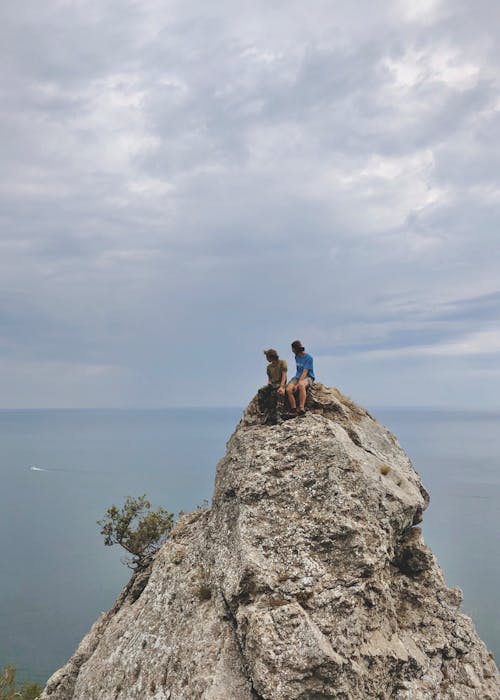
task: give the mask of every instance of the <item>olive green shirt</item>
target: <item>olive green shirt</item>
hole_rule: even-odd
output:
[[[282,373],[287,373],[287,364],[285,360],[280,359],[276,364],[268,363],[267,370],[267,374],[270,381],[273,386],[279,387],[282,377]]]

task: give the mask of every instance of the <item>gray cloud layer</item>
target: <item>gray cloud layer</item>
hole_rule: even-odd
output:
[[[320,378],[371,404],[411,403],[498,405],[500,370],[498,213],[500,204],[500,120],[498,27],[500,7],[492,1],[378,2],[375,14],[372,2],[258,2],[243,6],[227,2],[54,1],[47,4],[26,0],[0,9],[3,54],[0,273],[0,383],[3,406],[225,404],[244,403],[264,374],[260,349],[273,344],[289,357],[289,341],[300,336],[317,359]]]

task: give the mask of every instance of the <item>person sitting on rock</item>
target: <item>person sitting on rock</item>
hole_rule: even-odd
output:
[[[280,359],[277,351],[273,348],[263,351],[268,362],[267,369],[268,384],[258,390],[258,396],[259,410],[264,417],[267,424],[277,424],[283,410],[283,406],[287,376],[287,364],[285,360]]]
[[[307,387],[312,385],[315,379],[312,356],[306,353],[304,348],[300,340],[296,340],[291,343],[292,352],[294,353],[296,362],[296,375],[291,379],[286,388],[286,392],[290,407],[290,411],[287,415],[288,418],[292,418],[305,415],[305,407],[307,392]],[[297,391],[299,405],[297,410],[296,395]]]

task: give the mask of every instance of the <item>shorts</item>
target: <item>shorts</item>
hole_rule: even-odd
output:
[[[306,385],[308,386],[308,387],[313,385],[314,381],[314,380],[309,376],[305,378]],[[291,384],[297,385],[299,380],[298,379],[294,377],[288,382],[289,386]]]

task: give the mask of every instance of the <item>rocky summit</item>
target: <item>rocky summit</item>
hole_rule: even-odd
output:
[[[316,384],[306,416],[272,426],[263,425],[254,398],[228,443],[226,455],[217,466],[212,506],[182,517],[148,569],[136,572],[112,609],[97,620],[69,662],[51,677],[41,697],[45,700],[254,700],[394,699],[401,700],[499,700],[500,684],[497,667],[469,618],[460,611],[461,591],[448,588],[431,550],[424,544],[419,525],[429,497],[395,436],[337,390]]]

